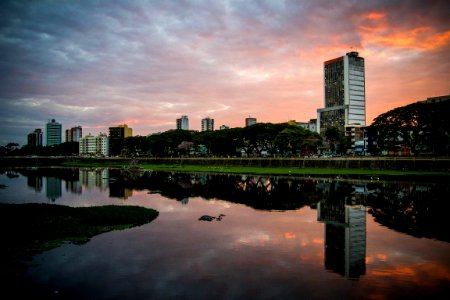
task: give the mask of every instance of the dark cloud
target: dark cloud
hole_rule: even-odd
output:
[[[107,131],[108,126],[126,122],[140,135],[173,128],[177,117],[188,113],[192,129],[198,129],[202,117],[209,116],[215,118],[218,125],[242,126],[245,116],[252,115],[265,122],[281,122],[290,119],[308,120],[315,117],[315,110],[322,105],[322,65],[325,60],[342,55],[355,46],[366,59],[368,71],[368,99],[378,99],[376,105],[367,103],[370,114],[381,113],[382,102],[393,96],[399,103],[448,91],[448,51],[450,28],[447,22],[447,1],[246,1],[49,1],[36,1],[2,1],[0,5],[0,100],[2,107],[0,114],[4,130],[0,137],[0,144],[15,141],[24,144],[27,133],[38,127],[43,128],[47,120],[53,118],[62,123],[64,129],[78,124],[94,133]],[[400,92],[399,85],[414,88],[414,93]],[[379,92],[381,86],[391,96]],[[406,77],[401,70],[406,68],[409,73]],[[430,83],[437,74],[441,78]],[[438,63],[436,68],[424,67]]]

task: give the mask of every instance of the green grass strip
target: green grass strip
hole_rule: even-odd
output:
[[[347,168],[342,168],[338,169],[334,168],[310,168],[288,167],[258,167],[236,166],[223,166],[201,165],[180,165],[140,164],[139,166],[146,170],[163,171],[194,172],[214,173],[233,174],[275,175],[295,175],[299,176],[308,175],[345,175],[349,176],[354,175],[383,176],[431,176],[450,177],[450,172],[424,171],[396,170],[378,170]],[[109,163],[93,162],[89,163],[83,162],[68,162],[63,164],[64,166],[79,167],[101,167],[128,168],[129,165],[122,163]]]

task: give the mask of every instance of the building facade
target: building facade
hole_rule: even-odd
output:
[[[68,142],[79,142],[82,137],[82,128],[81,126],[77,126],[69,129],[66,129],[65,134],[65,141]]]
[[[365,69],[364,58],[360,57],[358,52],[350,52],[343,56],[324,62],[324,106],[326,107],[317,110],[317,131],[323,135],[327,129],[334,127],[338,128],[343,133],[345,125],[357,125],[366,126],[366,109],[365,86]]]
[[[41,129],[35,129],[34,131],[29,134],[28,134],[27,138],[28,142],[28,146],[38,147],[39,146],[43,146],[43,133]]]
[[[201,131],[214,131],[214,120],[208,117],[201,120]]]
[[[180,118],[176,119],[176,129],[181,130],[189,130],[189,121],[188,116],[184,115]]]
[[[81,138],[79,142],[79,156],[109,156],[108,135],[101,133],[97,136],[92,136],[90,133],[86,136]]]
[[[345,137],[347,141],[347,144],[351,147],[353,154],[360,155],[365,155],[367,152],[368,142],[366,128],[365,126],[355,125],[346,125],[345,128]]]
[[[247,127],[253,125],[257,123],[257,119],[253,117],[250,117],[249,115],[249,117],[245,119],[245,126]]]
[[[50,120],[46,125],[46,146],[50,146],[57,145],[61,144],[62,126],[61,124],[55,121],[55,119]]]
[[[114,156],[120,155],[122,150],[123,150],[124,142],[125,138],[133,136],[132,135],[132,128],[127,127],[127,124],[123,124],[115,127],[109,127],[109,155]]]

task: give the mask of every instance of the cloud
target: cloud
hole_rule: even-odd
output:
[[[64,129],[77,125],[94,130],[106,132],[109,126],[129,122],[136,134],[144,135],[173,128],[177,117],[188,114],[192,129],[200,129],[200,119],[206,116],[216,119],[216,123],[242,127],[246,116],[252,115],[262,122],[282,122],[292,119],[306,121],[316,117],[316,109],[323,106],[323,61],[343,55],[351,49],[357,49],[366,60],[368,122],[381,113],[398,105],[448,93],[448,55],[450,30],[445,12],[446,1],[393,1],[359,2],[344,0],[331,4],[327,1],[224,1],[80,1],[72,2],[32,1],[28,2],[2,1],[0,8],[0,100],[2,107],[0,116],[5,128],[0,137],[0,145],[12,141],[25,142],[26,134],[38,127],[43,128],[47,120],[53,118],[62,123]]]

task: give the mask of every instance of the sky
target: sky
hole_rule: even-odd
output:
[[[200,130],[202,118],[209,117],[215,119],[215,126],[244,127],[246,117],[256,117],[258,122],[280,123],[292,120],[305,122],[317,117],[317,109],[324,107],[323,62],[356,50],[365,60],[366,82],[366,121],[369,126],[375,117],[394,108],[432,97],[450,94],[450,4],[446,1],[410,1],[292,0],[254,1],[250,0],[108,1],[46,1],[2,1],[0,5],[0,146],[12,142],[24,145],[28,134],[36,128],[44,129],[48,120],[53,119],[62,124],[63,130],[76,126],[82,126],[84,134],[108,133],[108,127],[126,124],[133,129],[133,135],[147,135],[176,128],[176,119],[188,115],[190,130]]]

